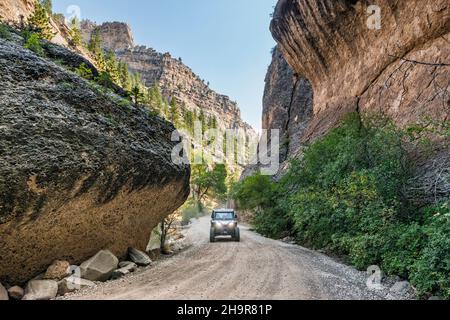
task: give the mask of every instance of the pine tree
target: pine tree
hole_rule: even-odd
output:
[[[119,85],[120,85],[121,81],[118,66],[118,62],[116,58],[114,53],[112,51],[108,51],[104,57],[105,57],[105,71],[109,73],[113,82]]]
[[[131,96],[135,105],[136,105],[140,104],[143,98],[143,93],[138,85],[134,85],[132,89],[131,90]]]
[[[177,127],[179,124],[179,111],[177,102],[175,98],[173,97],[171,100],[169,112],[170,112],[170,119],[173,124]]]
[[[38,34],[41,39],[51,40],[54,36],[50,22],[50,16],[47,9],[44,6],[39,0],[35,0],[34,11],[33,15],[28,19],[29,26],[32,31]]]
[[[203,110],[201,110],[199,116],[198,115],[198,120],[201,122],[202,126],[202,130],[204,133],[207,129],[207,123],[206,118],[204,114]]]
[[[77,17],[74,17],[70,22],[69,29],[70,27],[70,31],[71,45],[74,46],[79,46],[81,45],[82,39],[81,31],[79,27],[79,22]]]

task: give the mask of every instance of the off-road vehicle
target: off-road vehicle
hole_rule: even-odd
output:
[[[230,209],[223,209],[219,210],[214,210],[211,217],[210,242],[216,242],[216,237],[221,236],[231,236],[233,240],[239,242],[240,240],[240,230],[238,226],[238,217],[234,210]]]

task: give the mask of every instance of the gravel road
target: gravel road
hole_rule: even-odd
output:
[[[186,238],[192,245],[185,251],[169,259],[162,260],[149,267],[120,280],[110,282],[64,297],[64,299],[85,299],[94,300],[123,299],[127,300],[168,299],[253,299],[257,300],[270,299],[311,299],[332,300],[352,299],[361,300],[400,299],[404,298],[391,296],[388,288],[377,290],[369,290],[366,284],[367,278],[366,274],[337,262],[322,254],[297,246],[265,238],[249,230],[245,227],[241,227],[241,243],[223,239],[216,243],[209,243],[209,218],[201,218],[193,223],[186,231]]]

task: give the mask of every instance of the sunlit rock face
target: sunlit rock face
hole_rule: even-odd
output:
[[[138,46],[134,44],[132,32],[127,24],[116,22],[98,25],[89,21],[83,21],[81,25],[84,40],[87,44],[98,31],[101,39],[101,44],[104,49],[114,51],[120,60],[126,62],[132,72],[139,73],[146,85],[150,87],[157,83],[165,97],[169,100],[175,98],[182,107],[198,113],[202,112],[209,117],[216,117],[220,128],[225,129],[242,129],[252,135],[256,134],[252,128],[242,120],[240,110],[236,102],[232,101],[229,97],[218,93],[211,89],[206,81],[202,79],[183,63],[181,58],[177,59],[172,57],[169,53],[161,53],[145,46]]]

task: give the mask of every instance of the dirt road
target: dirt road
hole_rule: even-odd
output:
[[[74,299],[131,299],[135,300],[148,299],[320,299],[380,299],[393,298],[387,289],[371,291],[366,285],[366,274],[339,263],[319,253],[308,250],[298,246],[267,239],[241,227],[241,242],[237,243],[225,240],[209,244],[209,218],[200,218],[187,231],[187,239],[193,244],[190,248],[172,258],[164,260],[147,269],[142,270],[123,279],[107,283],[86,291],[81,291],[67,298]]]

